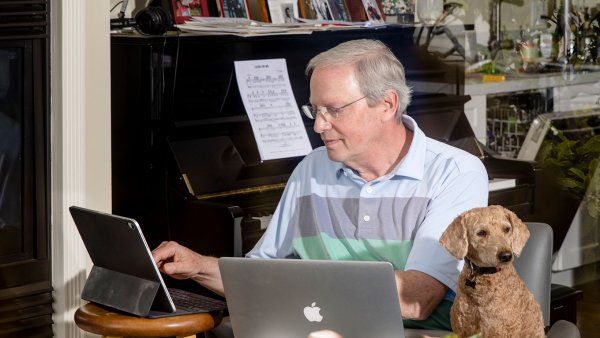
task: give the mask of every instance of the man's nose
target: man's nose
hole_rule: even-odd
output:
[[[323,115],[319,113],[316,117],[315,120],[313,128],[314,131],[319,134],[331,128],[331,124],[325,119]]]

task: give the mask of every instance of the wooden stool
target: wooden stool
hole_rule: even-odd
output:
[[[125,314],[117,313],[96,304],[89,303],[80,307],[76,312],[74,316],[75,322],[79,328],[85,331],[102,335],[106,337],[163,337],[167,336],[188,337],[195,337],[195,334],[211,330],[220,323],[223,313],[213,314],[206,313],[185,315],[152,319],[130,316]]]

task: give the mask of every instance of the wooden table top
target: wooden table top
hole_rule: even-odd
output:
[[[153,319],[138,317],[120,313],[114,312],[107,308],[91,303],[87,303],[79,308],[76,312],[74,316],[75,321],[79,328],[85,331],[97,334],[111,336],[153,337],[176,336],[188,336],[207,331],[212,329],[219,324],[222,318],[222,313],[203,313],[159,318]]]

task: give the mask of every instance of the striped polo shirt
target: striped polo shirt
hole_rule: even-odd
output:
[[[458,276],[463,264],[449,254],[439,243],[439,238],[448,225],[461,213],[472,208],[487,206],[488,190],[488,178],[485,168],[479,159],[464,151],[426,137],[411,117],[403,115],[403,124],[415,133],[408,153],[390,173],[369,182],[365,181],[352,169],[341,163],[329,160],[325,146],[315,149],[300,162],[290,177],[278,206],[264,236],[246,256],[257,258],[286,258],[384,261],[389,262],[398,270],[417,270],[432,276],[455,292]]]

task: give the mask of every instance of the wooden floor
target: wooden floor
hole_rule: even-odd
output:
[[[575,288],[583,291],[583,299],[578,302],[577,311],[577,318],[578,326],[580,330],[582,338],[600,338],[600,279],[592,282],[575,286]]]

